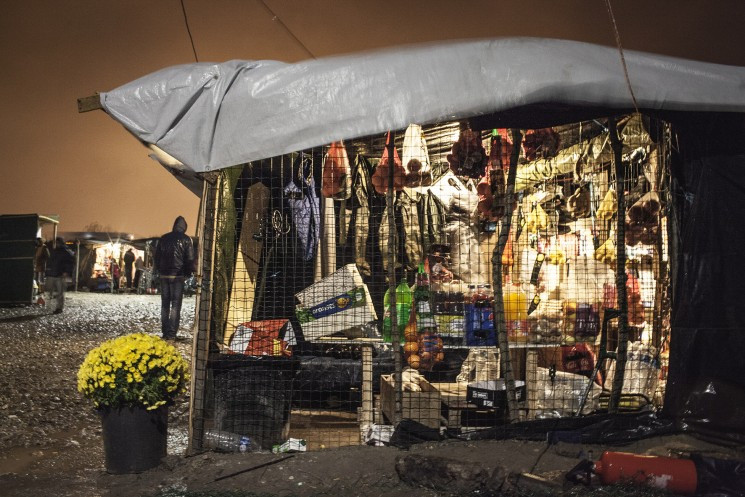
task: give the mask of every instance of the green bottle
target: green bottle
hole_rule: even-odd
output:
[[[436,328],[432,309],[432,305],[430,292],[429,277],[424,268],[424,264],[420,263],[418,267],[413,295],[413,299],[416,307],[415,311],[417,324],[417,331],[421,333],[426,330],[431,331]]]
[[[399,331],[399,339],[403,342],[404,329],[408,321],[413,300],[413,296],[411,290],[408,285],[405,276],[396,288],[396,305],[397,327]],[[384,295],[384,307],[383,332],[383,340],[388,343],[392,343],[391,323],[390,287]]]

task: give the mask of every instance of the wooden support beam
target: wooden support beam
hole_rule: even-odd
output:
[[[97,92],[96,94],[86,97],[78,98],[77,102],[78,104],[78,112],[81,113],[87,112],[95,110],[99,110],[103,109],[103,108],[100,102],[100,96]]]

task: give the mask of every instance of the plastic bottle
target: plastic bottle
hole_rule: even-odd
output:
[[[529,302],[527,295],[518,285],[508,283],[505,287],[504,298],[504,305],[505,321],[509,338],[514,341],[522,342],[527,341],[528,336],[527,313]]]
[[[253,450],[250,438],[247,436],[225,431],[213,430],[206,430],[203,439],[203,445],[207,448],[225,452],[249,452]]]
[[[474,332],[478,325],[477,322],[477,314],[476,314],[473,302],[473,296],[476,290],[476,286],[470,283],[464,295],[464,302],[465,328],[465,345],[473,346],[479,344],[475,342]]]
[[[404,330],[408,322],[413,299],[412,292],[408,285],[405,276],[400,282],[396,288],[396,293],[397,325],[400,335],[400,340],[403,340],[404,334]],[[390,288],[388,288],[384,295],[384,307],[385,311],[383,322],[383,340],[388,343],[392,343],[391,321]]]

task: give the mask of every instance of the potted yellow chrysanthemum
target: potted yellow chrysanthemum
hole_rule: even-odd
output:
[[[179,395],[185,392],[188,380],[188,364],[176,348],[158,337],[141,333],[137,333],[110,340],[89,351],[78,372],[78,389],[83,395],[92,400],[102,419],[104,447],[107,471],[114,473],[127,473],[138,472],[155,467],[166,454],[167,436],[167,409]]]

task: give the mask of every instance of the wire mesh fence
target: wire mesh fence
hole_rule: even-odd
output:
[[[635,115],[530,130],[478,129],[469,122],[442,123],[332,144],[222,170],[206,177],[202,216],[202,279],[192,407],[192,448],[244,448],[285,450],[296,439],[307,450],[357,444],[386,445],[407,430],[409,436],[422,437],[495,429],[520,421],[659,408],[663,400],[669,323],[667,217],[670,138],[666,124]]]

